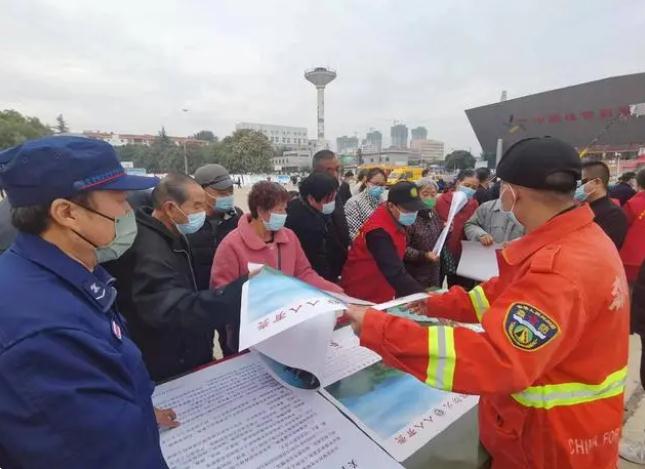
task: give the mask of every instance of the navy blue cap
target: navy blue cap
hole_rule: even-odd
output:
[[[0,152],[0,187],[6,191],[12,207],[46,204],[57,198],[68,198],[87,191],[100,190],[129,191],[146,189],[156,186],[159,180],[155,177],[128,175],[120,163],[112,146],[104,141],[80,137],[62,136],[53,136],[27,141],[20,145]]]

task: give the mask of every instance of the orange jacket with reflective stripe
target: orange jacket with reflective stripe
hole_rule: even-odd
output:
[[[428,299],[428,315],[468,322],[481,321],[485,333],[477,333],[465,328],[442,326],[422,327],[412,322],[372,310],[366,313],[360,342],[382,355],[386,363],[406,371],[432,386],[446,390],[480,395],[480,439],[492,456],[494,468],[615,468],[623,413],[623,393],[627,370],[629,301],[627,284],[619,256],[614,246],[593,221],[593,213],[586,205],[557,216],[535,231],[512,243],[498,257],[500,276],[467,293],[459,287]]]

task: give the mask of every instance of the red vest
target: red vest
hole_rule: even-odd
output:
[[[365,223],[354,240],[342,273],[341,285],[347,294],[353,297],[373,302],[378,304],[392,300],[395,296],[395,292],[379,269],[377,264],[367,247],[366,238],[367,233],[379,228],[384,230],[388,233],[392,240],[398,255],[403,260],[407,242],[405,230],[396,222],[388,210],[386,204],[381,204]]]

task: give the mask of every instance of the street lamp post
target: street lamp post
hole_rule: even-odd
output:
[[[184,164],[185,174],[188,175],[189,175],[188,164],[187,152],[186,145],[186,140],[184,137],[183,146],[183,152]]]
[[[188,163],[187,153],[186,144],[186,136],[183,141],[183,148],[184,166],[185,174],[189,176]],[[186,113],[189,112],[189,109],[184,108],[183,107],[182,112]]]

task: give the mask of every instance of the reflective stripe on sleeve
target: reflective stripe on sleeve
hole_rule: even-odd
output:
[[[456,357],[454,342],[454,328],[446,326],[432,326],[428,328],[428,366],[426,374],[426,384],[436,388],[448,391],[452,391]]]
[[[480,323],[485,312],[490,306],[489,302],[482,287],[481,286],[477,286],[468,293],[475,312]]]
[[[523,406],[535,408],[548,409],[559,406],[569,406],[591,402],[623,394],[627,375],[627,367],[622,369],[611,374],[600,384],[568,383],[561,384],[537,386],[530,387],[519,393],[512,394],[513,399]]]

